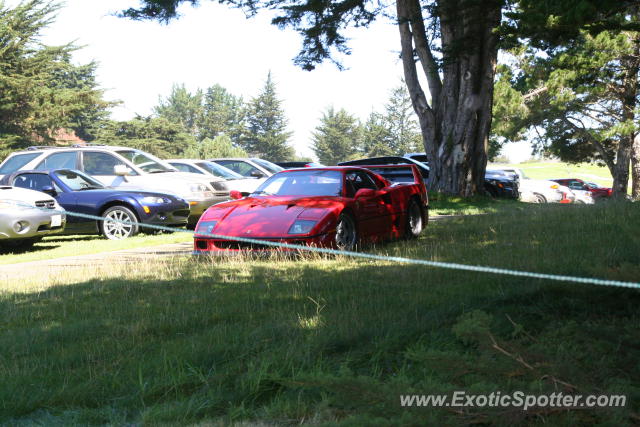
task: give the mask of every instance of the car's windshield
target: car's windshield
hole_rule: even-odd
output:
[[[158,160],[143,152],[135,150],[120,150],[116,152],[147,173],[155,173],[174,172],[175,169],[164,165]]]
[[[215,176],[229,180],[244,179],[245,177],[225,167],[212,162],[199,162],[195,164],[204,169],[208,172]]]
[[[5,162],[0,169],[0,174],[8,174],[17,171],[29,162],[40,155],[40,153],[29,153],[23,154],[15,155],[7,160]]]
[[[295,171],[279,173],[270,177],[253,192],[252,196],[274,195],[281,196],[340,196],[342,193],[342,172],[331,170],[302,170],[300,171]]]
[[[598,184],[590,182],[588,183],[587,184],[587,185],[593,188],[601,188]]]
[[[60,170],[53,173],[56,177],[60,179],[63,183],[73,191],[79,191],[93,189],[101,189],[105,188],[101,183],[85,174],[79,171],[64,170]]]
[[[277,165],[266,160],[257,158],[250,159],[257,164],[270,172],[274,174],[276,173],[284,170],[285,169]]]

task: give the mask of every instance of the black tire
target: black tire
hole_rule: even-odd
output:
[[[544,195],[538,193],[534,193],[534,203],[547,203],[547,200]]]
[[[339,217],[336,227],[335,243],[337,248],[341,250],[350,251],[354,249],[357,243],[358,236],[357,235],[357,227],[354,219],[349,213],[342,212]]]
[[[135,214],[127,207],[121,205],[117,205],[111,207],[104,211],[102,215],[105,220],[100,221],[100,230],[102,235],[108,239],[113,240],[117,240],[130,237],[136,235],[139,231],[139,226],[137,223],[138,220]],[[133,224],[125,224],[118,221],[125,221]]]
[[[415,199],[411,199],[408,206],[407,211],[407,215],[405,227],[405,237],[409,239],[413,239],[418,237],[424,228],[424,221],[422,209],[418,203]]]

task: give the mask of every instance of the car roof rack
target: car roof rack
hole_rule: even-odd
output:
[[[28,151],[32,151],[44,149],[58,149],[67,148],[69,147],[53,146],[30,146],[25,149]]]
[[[70,146],[73,148],[77,148],[92,147],[101,146],[105,146],[105,144],[93,143],[85,143],[81,144],[74,144]]]

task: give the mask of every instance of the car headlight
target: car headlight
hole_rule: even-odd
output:
[[[304,220],[296,220],[290,228],[287,234],[308,234],[313,228],[318,221]]]
[[[193,193],[203,192],[207,191],[207,187],[205,185],[201,184],[191,184],[189,188],[190,192]]]
[[[206,235],[211,235],[216,226],[218,221],[200,221],[197,225],[195,230],[195,234]]]
[[[165,204],[170,203],[170,200],[162,197],[154,196],[146,196],[142,198],[142,203],[147,204]]]
[[[213,181],[215,182],[211,182],[211,184],[214,190],[217,191],[228,191],[228,189],[227,184],[223,181]]]

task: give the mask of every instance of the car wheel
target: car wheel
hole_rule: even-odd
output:
[[[424,228],[422,210],[418,204],[415,199],[411,199],[407,211],[407,216],[405,234],[406,238],[417,238]]]
[[[351,215],[344,212],[340,214],[336,228],[335,243],[338,249],[349,251],[354,249],[357,242],[357,230],[355,221]]]
[[[547,203],[547,200],[544,195],[536,193],[534,193],[534,203]]]
[[[139,229],[139,225],[137,223],[137,218],[133,212],[129,209],[127,207],[118,205],[109,208],[102,215],[104,219],[100,224],[101,233],[107,238],[112,240],[116,240],[131,237],[138,233]]]

